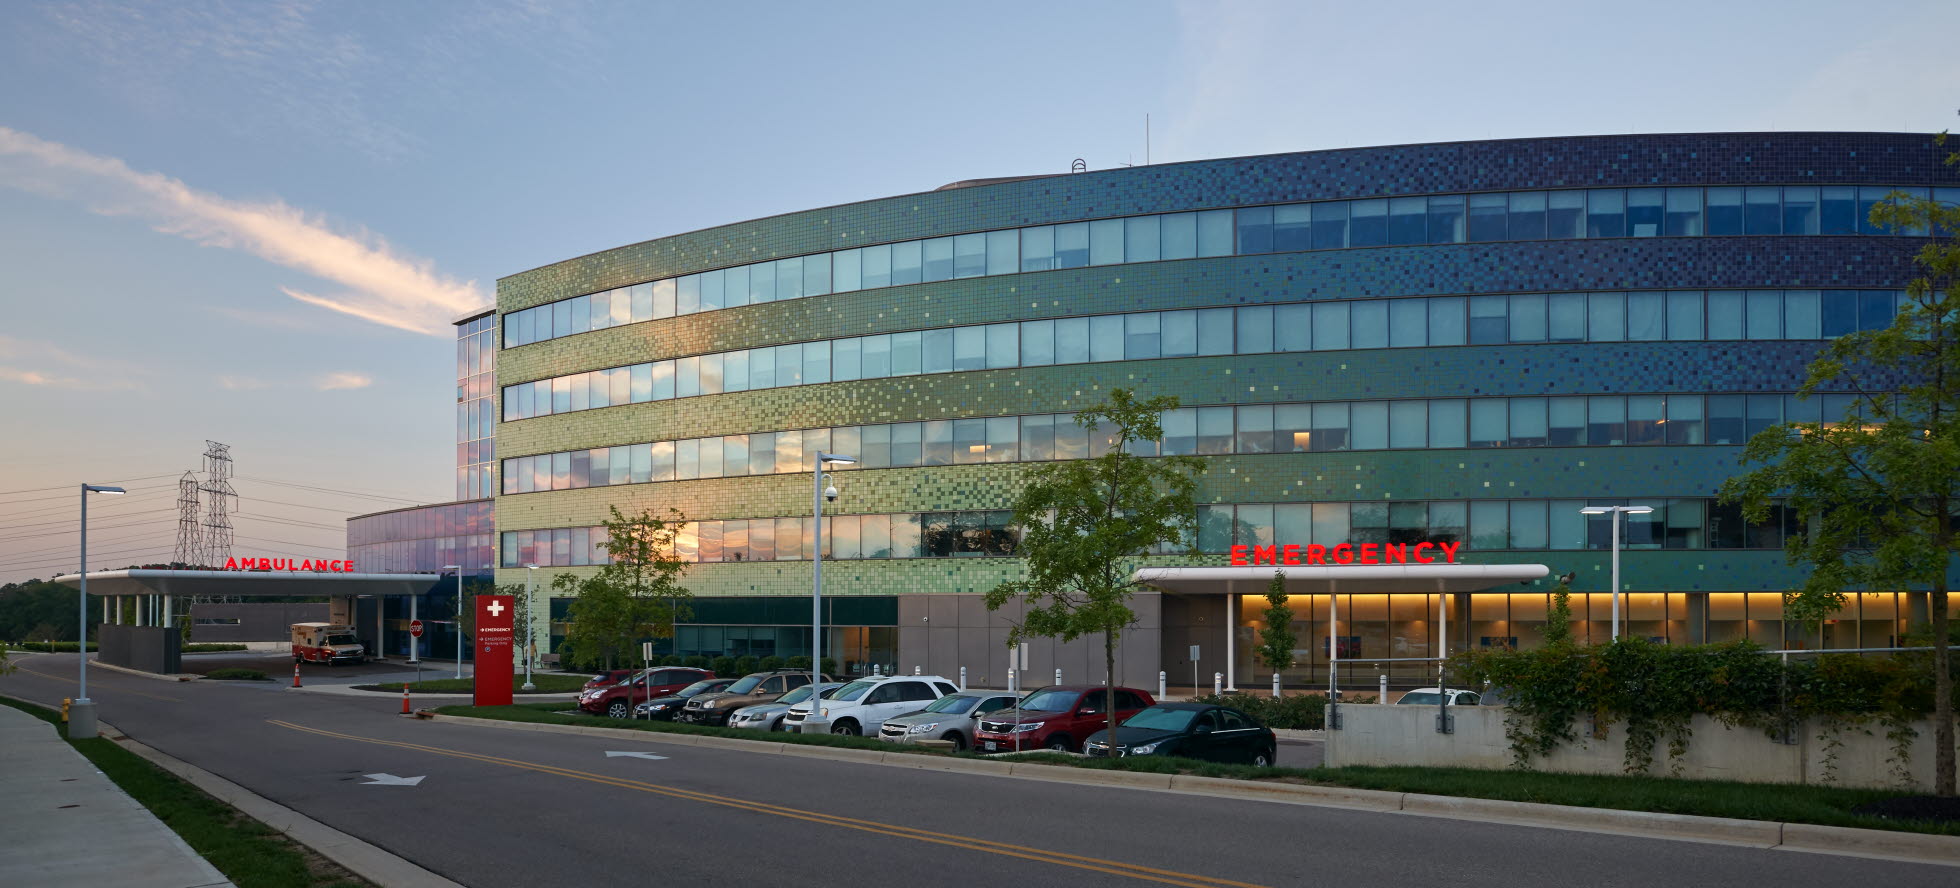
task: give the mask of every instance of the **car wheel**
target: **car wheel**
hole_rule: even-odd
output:
[[[1045,746],[1046,749],[1059,752],[1068,752],[1072,750],[1072,745],[1067,735],[1058,734],[1048,740]]]
[[[784,718],[777,718],[768,726],[768,731],[773,732],[779,732],[784,730]]]
[[[1273,763],[1273,757],[1271,753],[1267,751],[1259,751],[1252,756],[1251,763],[1253,766],[1261,768],[1271,767]]]
[[[964,735],[957,731],[951,731],[942,736],[942,740],[951,742],[953,751],[957,753],[966,751],[969,745]]]
[[[627,704],[623,702],[614,702],[607,707],[607,715],[613,718],[620,719],[624,719],[630,716],[630,710]]]
[[[832,724],[831,733],[837,735],[856,736],[860,736],[860,731],[856,722],[848,719]]]

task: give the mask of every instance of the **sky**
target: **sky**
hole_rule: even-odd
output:
[[[931,189],[956,180],[1153,162],[1413,142],[1631,132],[1946,129],[1960,106],[1960,61],[1937,36],[1960,32],[1960,3],[1946,2],[1352,3],[1293,2],[673,3],[441,2],[8,2],[0,10],[0,583],[73,570],[78,483],[128,483],[132,495],[91,503],[93,566],[167,559],[175,534],[175,477],[197,467],[207,439],[229,443],[236,465],[238,553],[338,557],[346,515],[454,498],[454,316],[492,302],[496,278],[587,253],[742,219]]]

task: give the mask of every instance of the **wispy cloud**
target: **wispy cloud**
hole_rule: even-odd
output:
[[[236,391],[261,390],[270,387],[270,383],[258,378],[223,375],[217,378],[219,386],[225,390]]]
[[[324,391],[360,389],[370,386],[374,380],[370,377],[362,374],[348,372],[335,372],[320,377],[316,382],[317,389]]]
[[[279,201],[237,201],[194,189],[178,180],[155,172],[138,172],[119,159],[97,155],[0,126],[0,185],[85,202],[97,214],[145,218],[158,230],[205,245],[237,250],[348,287],[346,294],[329,299],[286,288],[288,297],[376,323],[433,336],[449,336],[449,319],[488,301],[472,281],[460,281],[435,271],[428,261],[401,254],[380,236],[363,229],[336,231],[323,219]]]
[[[82,356],[45,342],[0,335],[0,380],[24,385],[57,389],[96,391],[137,390],[142,388],[141,377],[129,366],[119,362]]]

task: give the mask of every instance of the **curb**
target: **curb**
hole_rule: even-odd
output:
[[[204,680],[205,676],[198,674],[183,673],[167,674],[154,673],[102,662],[91,659],[90,668],[104,669],[137,677],[172,682],[179,682]]]
[[[230,781],[136,741],[107,723],[101,723],[102,735],[259,822],[367,880],[389,888],[457,888],[465,887],[367,842],[326,825],[254,793]]]
[[[446,723],[727,749],[880,765],[1260,801],[1308,805],[1556,829],[1882,859],[1960,867],[1960,836],[1953,836],[1610,809],[1286,783],[1092,769],[1029,763],[1014,763],[716,737],[578,725],[514,722],[421,712],[424,719]]]

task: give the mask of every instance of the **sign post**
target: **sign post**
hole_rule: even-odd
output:
[[[419,640],[424,633],[424,623],[419,619],[412,619],[409,624],[409,633],[411,637],[411,656]],[[417,667],[415,683],[419,683],[421,669],[420,659],[414,660]]]
[[[1198,696],[1200,645],[1192,644],[1189,650],[1189,659],[1191,660],[1193,671],[1193,698]]]
[[[512,692],[514,642],[515,598],[508,595],[490,595],[476,597],[475,668],[473,702],[475,706],[504,706],[513,704]]]

